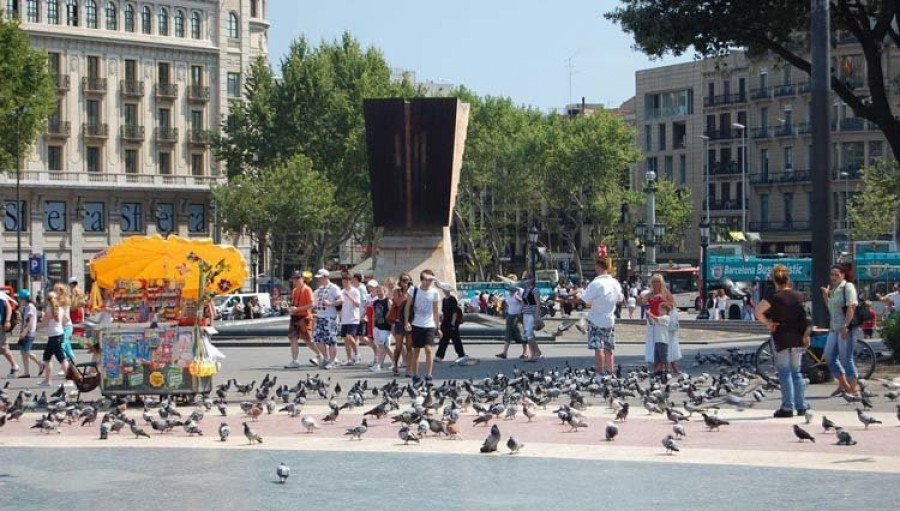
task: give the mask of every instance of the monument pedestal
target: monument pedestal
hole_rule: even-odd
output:
[[[427,269],[432,270],[439,281],[445,283],[456,284],[450,233],[450,227],[437,227],[433,228],[422,228],[415,230],[393,230],[385,229],[373,271],[375,278],[381,282],[388,278],[392,278],[396,281],[401,272],[407,272],[412,276],[414,285],[418,285],[420,271]]]

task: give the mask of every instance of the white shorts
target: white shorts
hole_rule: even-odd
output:
[[[390,344],[391,336],[391,332],[388,330],[383,330],[376,328],[373,329],[374,335],[374,339],[377,345],[388,347]]]

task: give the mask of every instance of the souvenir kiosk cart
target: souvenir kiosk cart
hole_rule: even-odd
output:
[[[204,312],[215,295],[228,293],[238,289],[246,277],[244,258],[235,248],[215,245],[208,241],[193,241],[171,236],[165,239],[156,237],[132,237],[100,254],[91,261],[91,273],[94,280],[91,296],[92,318],[101,319],[91,330],[90,340],[101,377],[101,392],[104,396],[147,395],[192,396],[211,392],[212,377],[218,370],[218,362],[222,357],[209,341],[209,321]]]

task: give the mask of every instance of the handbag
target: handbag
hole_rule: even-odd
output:
[[[536,312],[534,316],[534,331],[540,331],[544,329],[546,325],[543,318],[540,314],[540,312]]]
[[[858,304],[854,311],[854,315],[852,319],[849,324],[849,330],[860,327],[866,320],[867,314],[863,311],[862,307]],[[844,303],[842,310],[846,318],[847,309],[848,309],[846,294],[847,283],[845,283],[842,289],[843,291],[843,299]]]

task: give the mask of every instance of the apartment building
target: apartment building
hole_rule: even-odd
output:
[[[640,71],[636,74],[638,141],[646,159],[634,172],[633,183],[642,187],[644,173],[652,168],[661,179],[669,179],[692,190],[695,225],[705,213],[704,200],[708,196],[713,236],[720,241],[746,237],[760,253],[810,254],[811,250],[810,218],[815,212],[811,186],[810,78],[777,57],[749,58],[739,51],[723,57]],[[833,200],[832,211],[836,241],[852,236],[852,226],[847,223],[847,206],[859,184],[861,168],[891,154],[883,136],[870,122],[854,117],[852,111],[834,94],[830,113],[832,137],[831,169]],[[839,78],[863,95],[867,88],[865,62],[860,48],[854,39],[837,35],[832,52],[833,67]],[[661,247],[658,261],[696,262],[699,257],[699,231],[691,226],[679,247]],[[900,60],[895,49],[884,56],[885,75],[893,79],[900,74]]]
[[[213,234],[215,213],[210,194],[211,186],[224,180],[210,150],[211,136],[226,117],[233,102],[241,101],[243,74],[253,59],[267,54],[266,0],[123,1],[119,0],[4,0],[5,16],[18,17],[35,46],[47,52],[49,67],[56,83],[57,105],[42,136],[24,152],[20,180],[21,203],[15,201],[16,176],[13,169],[0,173],[0,191],[4,215],[0,253],[6,283],[15,283],[17,230],[21,230],[22,259],[27,262],[31,254],[43,254],[50,280],[88,277],[87,263],[94,255],[129,235],[176,234],[187,237],[209,237]]]

